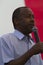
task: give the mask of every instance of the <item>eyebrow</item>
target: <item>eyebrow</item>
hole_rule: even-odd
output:
[[[27,17],[31,17],[31,15],[34,19],[34,15],[32,14],[25,14],[22,16]]]

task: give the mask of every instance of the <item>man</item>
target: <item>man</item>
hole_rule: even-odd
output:
[[[32,31],[32,29],[34,26],[34,17],[33,12],[29,9],[31,8],[23,7],[19,7],[21,8],[17,8],[13,13],[12,18],[13,25],[15,29],[15,32],[14,33],[10,33],[6,35],[4,35],[0,38],[2,49],[2,53],[3,61],[5,65],[40,65],[41,64],[42,65],[41,60],[40,54],[37,53],[42,53],[43,52],[43,48],[42,43],[36,43],[36,45],[29,35]],[[36,54],[37,54],[37,55],[36,56]]]

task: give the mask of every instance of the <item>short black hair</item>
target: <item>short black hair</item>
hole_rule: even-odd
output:
[[[20,7],[15,10],[14,11],[12,15],[12,21],[15,29],[16,27],[15,22],[16,24],[15,20],[18,20],[22,17],[20,15],[21,9],[27,9],[27,7],[23,6],[25,7]]]
[[[12,17],[12,21],[15,27],[15,19],[18,19],[19,17],[20,12],[20,8],[18,8],[13,12]]]

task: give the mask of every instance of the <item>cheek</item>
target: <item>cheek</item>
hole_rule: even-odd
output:
[[[28,33],[29,29],[26,25],[25,30],[26,31],[27,31]]]
[[[27,32],[31,32],[32,30],[32,28],[28,26],[27,25],[25,29]]]

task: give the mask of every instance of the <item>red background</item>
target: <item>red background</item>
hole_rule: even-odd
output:
[[[43,0],[25,0],[25,2],[26,6],[31,8],[35,16],[35,25],[37,26],[40,39],[40,41],[42,41],[43,43]],[[41,54],[42,58],[43,60],[43,54]]]

